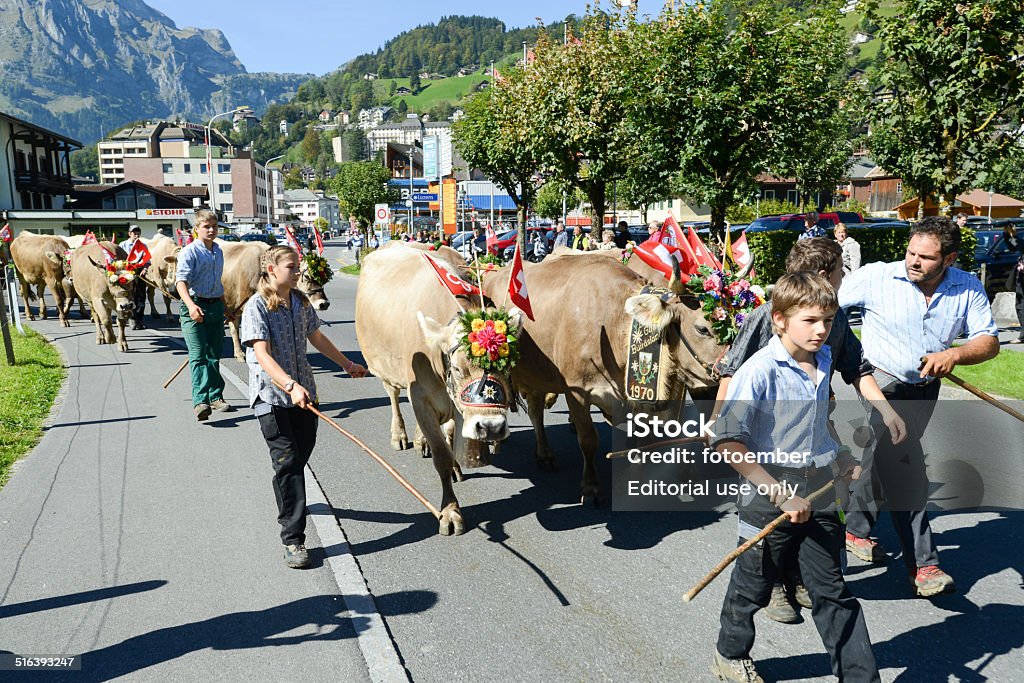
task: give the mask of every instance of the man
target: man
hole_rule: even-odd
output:
[[[148,287],[142,282],[137,280],[132,291],[132,299],[134,307],[132,326],[132,330],[140,330],[145,328],[143,321]],[[121,242],[119,246],[130,256],[135,245],[141,238],[141,228],[133,223],[129,228],[129,238]],[[138,273],[144,276],[150,262],[146,261]]]
[[[575,250],[588,251],[590,248],[590,241],[588,236],[583,231],[582,227],[578,223],[574,228],[573,234],[570,246]]]
[[[826,237],[826,232],[824,228],[818,225],[819,215],[816,211],[812,211],[804,215],[805,228],[803,232],[798,236],[798,240],[822,237]]]
[[[620,249],[625,249],[631,238],[628,230],[628,226],[627,222],[623,220],[618,223],[614,238],[615,245]]]
[[[568,246],[568,235],[565,231],[565,227],[561,219],[556,219],[554,228],[555,232],[553,250],[556,249],[560,246]]]
[[[191,375],[194,412],[198,421],[206,421],[213,410],[228,412],[233,409],[223,398],[224,382],[219,371],[219,360],[224,334],[225,311],[222,278],[224,262],[223,253],[215,241],[218,231],[218,218],[214,211],[204,209],[196,212],[195,219],[198,238],[179,252],[175,286],[182,302],[180,318],[183,333],[188,349]]]
[[[954,580],[941,569],[925,508],[929,487],[920,440],[934,409],[940,391],[939,379],[952,373],[956,366],[978,364],[997,356],[999,349],[997,330],[985,290],[977,278],[954,267],[961,244],[960,229],[945,217],[927,217],[912,227],[904,261],[869,264],[849,276],[838,296],[844,310],[857,305],[863,309],[863,348],[885,397],[893,403],[907,424],[908,440],[896,447],[882,438],[877,413],[871,413],[875,448],[864,455],[865,470],[872,468],[871,476],[863,478],[847,516],[846,550],[869,563],[883,561],[886,553],[868,536],[878,517],[879,499],[884,496],[903,551],[903,557],[917,595],[926,597],[955,590]],[[964,332],[968,341],[953,348],[953,341]]]

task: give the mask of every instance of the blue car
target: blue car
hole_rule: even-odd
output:
[[[1005,239],[1003,230],[1000,225],[1000,229],[981,229],[974,231],[977,239],[975,249],[976,273],[983,281],[987,293],[991,297],[1000,292],[1013,290],[1009,286],[1009,277],[1015,268],[1019,255],[1017,250],[1013,249]],[[1016,226],[1018,230],[1024,230],[1024,220]],[[1005,224],[1007,220],[999,222]]]

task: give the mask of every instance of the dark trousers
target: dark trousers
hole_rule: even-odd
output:
[[[1020,339],[1024,340],[1024,280],[1017,278],[1015,281],[1015,296],[1016,312],[1020,329],[1018,334]]]
[[[132,295],[132,300],[134,307],[134,315],[136,320],[141,323],[145,308],[149,287],[137,278],[134,283]],[[148,279],[148,267],[142,271],[142,275]]]
[[[867,538],[878,519],[883,506],[887,506],[902,549],[903,561],[908,569],[939,565],[938,554],[933,542],[926,507],[929,487],[921,438],[934,410],[941,384],[937,380],[925,386],[905,384],[877,371],[875,376],[884,394],[907,424],[908,435],[903,443],[893,446],[889,432],[876,411],[872,411],[871,420],[873,443],[865,452],[862,476],[853,489],[846,529],[856,537]]]
[[[281,527],[281,540],[284,545],[305,544],[306,505],[304,469],[314,448],[318,423],[316,415],[309,411],[296,407],[285,408],[273,407],[271,413],[259,416],[258,420],[263,435],[268,445],[274,470],[273,487],[278,509],[278,520]]]
[[[786,556],[795,552],[803,579],[812,600],[812,616],[823,643],[830,656],[833,674],[846,683],[880,681],[878,671],[861,606],[845,584],[840,567],[840,552],[843,545],[843,532],[834,510],[815,511],[805,524],[782,524],[759,544],[740,556],[733,570],[721,613],[717,649],[722,656],[732,659],[748,658],[755,639],[754,614],[769,604],[772,587],[780,578]],[[772,509],[762,510],[740,510],[740,520],[762,529],[775,518],[779,511]],[[798,495],[807,496],[807,489],[800,489]],[[826,479],[809,488],[818,488]]]

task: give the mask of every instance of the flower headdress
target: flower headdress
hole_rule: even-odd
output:
[[[312,251],[307,251],[303,257],[303,261],[306,267],[306,276],[318,285],[322,286],[328,283],[333,277],[333,272],[327,259]]]
[[[135,279],[135,271],[140,269],[141,264],[130,262],[126,260],[109,260],[105,267],[108,281],[112,284],[126,285]]]
[[[697,297],[701,304],[705,319],[709,321],[719,343],[728,345],[735,339],[739,327],[747,316],[765,302],[765,294],[762,288],[732,274],[702,265],[695,276],[691,277],[686,285],[687,289]]]
[[[485,371],[503,374],[507,374],[516,363],[519,355],[518,340],[509,330],[509,313],[501,309],[486,309],[488,310],[466,311],[458,316],[460,323],[460,346],[469,356],[474,363]]]

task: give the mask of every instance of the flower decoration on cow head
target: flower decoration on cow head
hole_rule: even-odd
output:
[[[480,311],[465,311],[459,315],[461,334],[461,346],[475,364],[487,372],[507,374],[516,363],[519,355],[518,341],[513,332],[517,327],[510,322],[508,311],[500,309],[489,309]]]
[[[130,262],[126,260],[119,259],[110,261],[106,264],[105,269],[107,278],[110,283],[125,286],[134,280],[136,276],[135,271],[140,270],[140,264]]]
[[[704,266],[700,266],[697,274],[690,278],[686,285],[687,289],[700,301],[704,317],[708,321],[720,344],[729,344],[735,339],[739,327],[750,313],[765,302],[765,294],[762,288],[730,273]]]
[[[628,241],[624,249],[621,250],[620,260],[624,265],[628,263],[633,253],[633,251],[636,245],[635,241]]]
[[[304,272],[306,277],[321,287],[328,283],[333,277],[333,272],[328,261],[323,257],[312,251],[307,251],[303,258]]]

